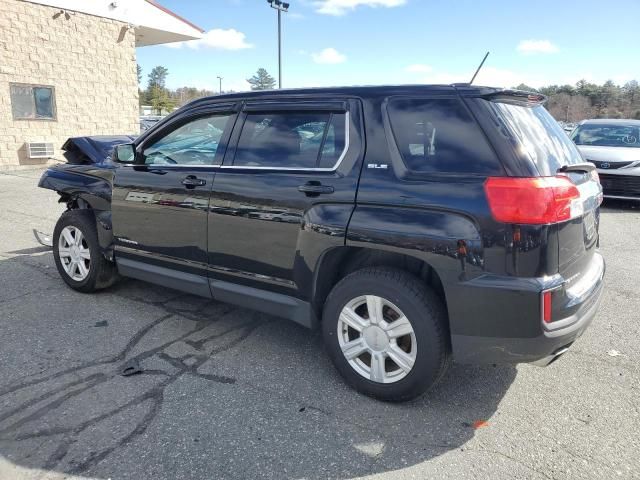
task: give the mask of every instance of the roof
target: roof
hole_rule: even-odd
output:
[[[198,30],[203,33],[206,31],[188,20],[184,18],[172,11],[161,5],[155,0],[146,0],[146,2],[151,4],[157,8],[170,15],[192,27]]]
[[[137,47],[192,40],[202,38],[204,30],[153,0],[24,0],[30,3],[35,3],[65,10],[74,11],[103,18],[107,18],[122,22],[134,27]]]
[[[464,96],[472,96],[487,95],[505,91],[505,89],[464,84],[446,85],[395,85],[373,86],[352,86],[286,89],[258,90],[211,96],[195,100],[190,104],[212,101],[233,101],[242,99],[280,97],[311,96],[328,96],[332,95],[341,96],[368,97],[402,95],[444,95],[458,94]]]

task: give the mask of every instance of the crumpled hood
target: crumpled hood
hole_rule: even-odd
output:
[[[112,152],[115,146],[121,144],[130,143],[137,137],[126,135],[120,135],[110,136],[105,135],[101,136],[96,136],[74,137],[70,138],[63,144],[62,148],[65,152],[64,155],[68,162],[74,164],[84,164],[89,163],[100,164],[110,161]]]

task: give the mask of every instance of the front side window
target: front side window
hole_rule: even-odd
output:
[[[177,128],[144,149],[143,153],[145,164],[164,165],[212,165],[221,163],[221,159],[216,159],[219,144],[232,114],[216,114],[193,120]]]
[[[475,121],[458,99],[422,99],[399,98],[389,101],[388,112],[395,140],[406,167],[411,171],[421,173],[452,173],[495,174],[501,172],[501,166]]]
[[[585,124],[578,127],[571,136],[576,145],[593,146],[620,147],[625,147],[640,148],[640,127],[635,126],[592,124]]]
[[[335,166],[346,146],[345,123],[346,113],[316,112],[260,112],[247,114],[240,137],[233,165],[248,167],[299,168],[331,168]]]
[[[24,84],[10,84],[10,93],[12,112],[14,120],[55,120],[56,116],[54,87],[48,86],[40,86]]]

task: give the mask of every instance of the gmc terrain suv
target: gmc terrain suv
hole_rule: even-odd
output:
[[[361,392],[386,400],[405,400],[421,394],[442,377],[451,358],[459,362],[536,362],[547,365],[566,351],[593,319],[601,296],[605,266],[598,249],[599,206],[603,195],[593,163],[585,163],[574,145],[542,105],[545,97],[525,92],[464,85],[442,86],[368,87],[270,91],[218,96],[196,100],[162,120],[131,143],[117,145],[111,158],[106,153],[119,139],[90,137],[71,139],[65,144],[70,162],[45,171],[39,186],[57,191],[68,208],[56,224],[53,241],[56,266],[65,282],[77,291],[90,292],[109,286],[121,275],[252,308],[321,329],[329,355],[346,381]]]

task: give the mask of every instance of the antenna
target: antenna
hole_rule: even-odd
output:
[[[475,72],[470,82],[469,81],[469,85],[473,84],[474,81],[479,72],[483,66],[486,60],[490,53],[489,50],[485,55],[482,61]]]

